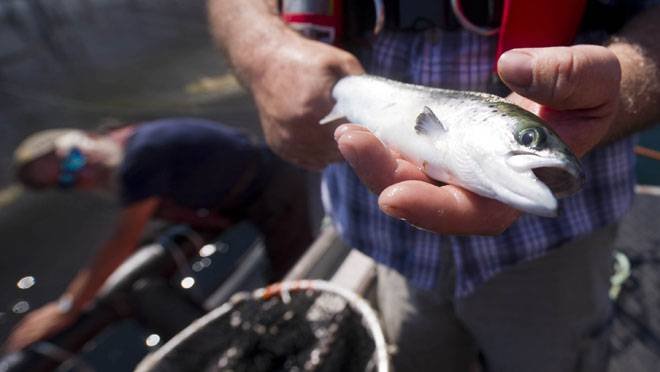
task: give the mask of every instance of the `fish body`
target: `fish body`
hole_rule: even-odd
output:
[[[423,172],[433,179],[465,188],[480,195],[498,200],[520,210],[542,216],[557,216],[557,198],[570,195],[578,191],[583,183],[584,177],[579,161],[560,138],[537,116],[497,96],[481,93],[447,90],[407,84],[369,75],[346,76],[339,80],[331,92],[337,103],[328,116],[321,120],[322,124],[342,118],[366,127],[387,146],[418,166]]]

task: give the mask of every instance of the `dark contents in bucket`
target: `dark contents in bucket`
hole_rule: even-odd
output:
[[[166,356],[155,369],[161,371],[233,371],[237,372],[280,371],[364,371],[375,370],[374,351],[375,345],[358,312],[354,311],[342,297],[330,293],[307,290],[303,291],[291,291],[285,303],[279,295],[264,301],[246,297],[234,302],[231,310],[205,326]]]

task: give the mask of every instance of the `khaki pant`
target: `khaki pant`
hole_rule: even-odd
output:
[[[616,227],[607,227],[588,236],[568,243],[542,258],[519,264],[497,275],[466,298],[454,299],[454,268],[451,250],[443,247],[443,263],[436,288],[428,292],[411,287],[399,273],[386,267],[379,267],[378,298],[385,334],[398,347],[392,361],[397,372],[419,372],[426,371],[459,372],[475,370],[478,351],[483,354],[487,372],[539,372],[606,371],[607,365],[608,326],[611,318],[611,304],[608,297],[609,281],[612,270],[612,245],[616,231]]]

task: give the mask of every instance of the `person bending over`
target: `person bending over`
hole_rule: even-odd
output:
[[[38,190],[50,189],[104,191],[118,195],[122,205],[113,233],[101,246],[89,264],[78,273],[60,298],[34,311],[19,323],[8,339],[5,347],[7,351],[15,351],[47,337],[71,324],[93,298],[108,276],[135,251],[149,220],[160,219],[175,223],[183,223],[198,231],[218,233],[242,220],[250,220],[263,234],[271,266],[270,281],[280,280],[312,241],[304,173],[279,159],[264,145],[254,143],[240,131],[212,121],[190,118],[167,118],[118,128],[101,133],[71,129],[56,129],[39,132],[27,138],[15,151],[15,169],[18,180],[28,188]]]

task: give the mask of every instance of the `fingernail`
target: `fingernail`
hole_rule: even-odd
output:
[[[391,186],[384,190],[379,197],[379,206],[383,212],[391,217],[394,217],[406,221],[401,217],[405,215],[404,211],[398,206],[392,205],[392,199],[396,199],[398,195],[404,191],[401,186],[395,184]]]
[[[345,125],[340,125],[334,132],[334,139],[337,141],[349,128],[349,126]]]
[[[498,61],[498,72],[502,80],[506,83],[519,88],[526,88],[530,86],[533,80],[532,71],[532,56],[526,52],[518,51],[508,51],[502,55]]]
[[[400,218],[401,212],[398,208],[392,206],[392,205],[385,203],[380,204],[380,209],[387,215],[391,217],[396,218],[402,221],[407,222],[405,218],[401,217]]]

